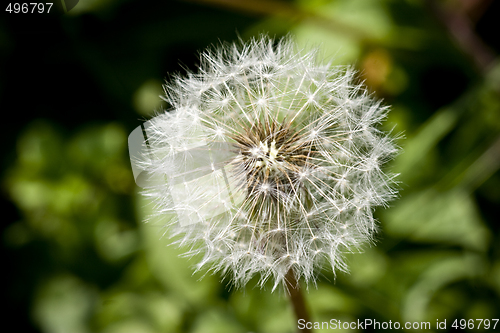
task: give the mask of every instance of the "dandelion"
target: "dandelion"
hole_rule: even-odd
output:
[[[300,280],[314,284],[323,265],[328,262],[334,273],[347,270],[342,254],[359,250],[363,244],[371,242],[378,226],[372,214],[376,207],[385,205],[396,193],[394,189],[394,175],[384,173],[381,168],[398,151],[391,136],[377,128],[389,110],[365,90],[356,80],[356,73],[351,67],[334,67],[320,59],[318,49],[307,52],[300,51],[290,39],[275,41],[261,36],[247,43],[225,45],[202,53],[198,72],[176,77],[165,86],[165,100],[171,107],[148,122],[144,129],[147,135],[147,147],[138,164],[150,177],[145,193],[154,203],[156,215],[173,217],[168,224],[170,232],[187,250],[187,255],[203,255],[196,269],[206,267],[229,276],[238,287],[244,285],[255,275],[260,276],[260,286],[272,280],[273,288]]]

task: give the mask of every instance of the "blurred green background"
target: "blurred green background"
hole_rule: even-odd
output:
[[[278,37],[290,34],[303,46],[322,44],[325,57],[333,57],[336,64],[355,64],[369,88],[393,108],[384,127],[406,136],[400,143],[404,150],[387,168],[400,173],[400,198],[376,213],[381,226],[376,246],[366,247],[364,254],[348,255],[351,273],[334,275],[325,269],[316,287],[310,287],[306,296],[314,321],[373,319],[380,321],[430,321],[434,331],[436,320],[447,320],[448,332],[454,319],[500,319],[500,108],[499,1],[347,0],[245,0],[208,0],[147,2],[134,0],[82,0],[64,16],[60,7],[49,14],[15,14],[2,11],[0,23],[0,108],[3,118],[1,149],[2,229],[4,327],[15,327],[15,332],[80,333],[94,332],[117,333],[186,332],[206,333],[293,332],[295,320],[285,295],[255,288],[255,280],[243,290],[234,290],[220,275],[191,274],[196,260],[179,257],[182,251],[171,246],[159,224],[141,222],[148,213],[132,177],[127,148],[127,134],[160,108],[161,83],[173,73],[196,68],[198,51],[221,41],[245,40],[262,32]]]

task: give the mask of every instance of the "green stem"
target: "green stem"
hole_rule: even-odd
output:
[[[304,325],[310,322],[310,317],[308,311],[302,291],[300,287],[300,283],[298,282],[292,269],[290,269],[286,276],[286,284],[287,290],[289,294],[290,300],[292,304],[297,321],[297,327],[299,326],[298,324],[301,319],[304,321]],[[305,329],[298,329],[298,332],[312,333],[312,329],[303,328]]]

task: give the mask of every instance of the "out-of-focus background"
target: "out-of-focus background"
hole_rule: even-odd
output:
[[[285,295],[255,288],[255,280],[242,291],[232,288],[218,275],[191,272],[196,261],[177,256],[183,252],[169,245],[159,225],[141,222],[148,212],[133,179],[127,149],[127,134],[161,107],[161,84],[172,74],[196,69],[198,51],[221,41],[246,40],[263,32],[278,37],[290,34],[301,46],[322,45],[326,57],[333,57],[335,64],[355,64],[369,88],[393,108],[383,128],[406,135],[400,142],[405,151],[387,167],[400,174],[400,198],[387,209],[376,210],[381,228],[376,246],[367,247],[364,253],[349,255],[350,274],[323,272],[316,288],[311,287],[306,295],[314,321],[372,319],[382,322],[430,322],[435,332],[436,320],[447,321],[448,332],[456,319],[491,319],[490,332],[500,315],[500,127],[499,0],[294,0],[195,0],[189,1],[83,0],[55,2],[50,14],[16,13],[3,2],[0,24],[0,62],[1,160],[3,313],[2,326],[20,332],[75,333],[99,332],[114,333],[191,332],[196,333],[293,332],[295,320]]]

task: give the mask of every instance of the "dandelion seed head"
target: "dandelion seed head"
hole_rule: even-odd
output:
[[[334,272],[347,270],[342,254],[354,251],[372,240],[376,230],[373,209],[384,205],[395,196],[394,175],[382,172],[382,165],[393,157],[397,150],[391,136],[377,128],[389,110],[356,82],[356,73],[349,67],[332,67],[320,58],[318,50],[302,51],[289,39],[274,41],[264,36],[246,43],[225,45],[202,53],[198,72],[178,77],[165,85],[166,99],[172,107],[152,119],[148,132],[149,149],[141,164],[152,176],[162,180],[147,187],[144,193],[153,201],[157,216],[174,216],[169,225],[172,236],[179,236],[179,245],[187,245],[187,255],[203,254],[203,258],[196,268],[207,268],[227,274],[236,285],[244,285],[257,273],[261,277],[260,285],[271,279],[275,288],[283,283],[288,270],[293,270],[296,277],[313,284],[325,262],[329,263]]]

